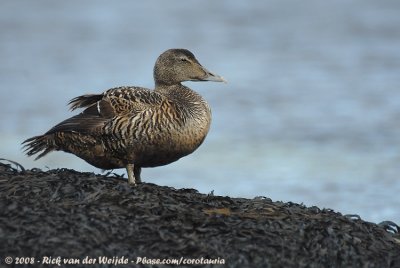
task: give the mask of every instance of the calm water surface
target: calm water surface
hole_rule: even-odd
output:
[[[144,181],[170,186],[197,188],[200,192],[243,197],[266,196],[276,200],[289,201],[332,208],[343,213],[355,213],[370,221],[394,220],[399,224],[400,160],[400,1],[351,1],[253,1],[249,4],[242,1],[117,1],[9,1],[0,2],[0,91],[0,157],[18,161],[27,168],[72,168],[77,170],[101,172],[75,157],[61,152],[53,153],[36,162],[24,156],[19,143],[27,138],[44,132],[57,123],[72,115],[65,104],[73,97],[87,93],[98,93],[115,86],[130,85],[153,87],[152,68],[157,56],[167,48],[182,47],[190,49],[204,66],[228,79],[229,84],[205,83],[186,83],[208,99],[213,111],[213,124],[205,143],[193,154],[168,166],[143,170]]]

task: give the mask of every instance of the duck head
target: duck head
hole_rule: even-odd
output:
[[[201,65],[195,57],[189,50],[183,49],[169,49],[160,55],[157,60],[154,69],[154,78],[156,85],[171,85],[178,84],[184,81],[202,81],[227,82],[224,78],[218,75],[211,72]]]

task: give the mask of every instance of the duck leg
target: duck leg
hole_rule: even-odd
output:
[[[142,183],[140,173],[141,175],[141,167],[140,167],[136,165],[135,167],[134,165],[134,176],[136,179],[136,183]]]
[[[127,164],[126,168],[128,175],[128,183],[134,186],[139,183],[141,183],[140,172],[141,174],[141,168],[136,166],[133,164]]]

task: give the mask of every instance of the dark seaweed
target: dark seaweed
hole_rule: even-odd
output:
[[[274,202],[264,196],[252,199],[234,198],[202,194],[193,189],[177,189],[144,183],[132,188],[125,179],[115,176],[110,177],[64,169],[43,171],[37,169],[25,170],[20,166],[18,171],[10,165],[0,163],[0,266],[5,267],[4,257],[30,256],[39,260],[43,256],[57,256],[83,258],[87,256],[95,258],[99,256],[124,256],[130,259],[138,257],[155,258],[223,258],[226,264],[220,267],[400,267],[400,237],[394,223],[386,222],[379,225],[364,221],[353,215],[344,216],[329,209],[321,209],[292,203]],[[109,267],[97,265],[89,265],[83,267]],[[134,267],[131,264],[116,267]],[[42,267],[57,267],[50,264]]]

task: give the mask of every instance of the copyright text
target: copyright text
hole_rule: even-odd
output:
[[[4,264],[27,265],[33,265],[37,264],[57,266],[72,265],[78,264],[83,265],[104,264],[118,266],[122,266],[130,264],[163,265],[195,265],[218,264],[225,264],[225,259],[221,258],[186,258],[182,257],[178,258],[156,258],[138,257],[130,259],[124,256],[115,256],[109,257],[105,256],[93,257],[87,256],[83,258],[69,258],[58,256],[44,256],[39,258],[35,257],[14,257],[8,256],[3,258]]]

